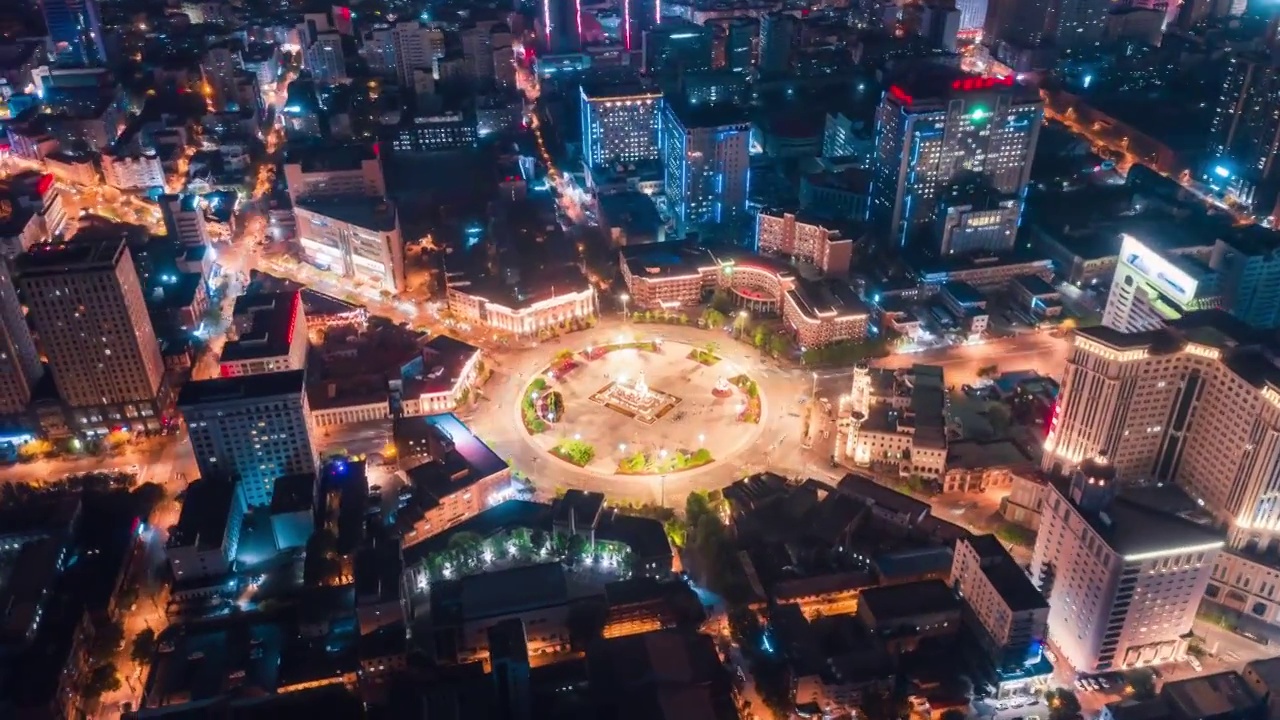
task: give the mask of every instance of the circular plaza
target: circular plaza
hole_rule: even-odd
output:
[[[552,351],[538,373],[522,388],[517,410],[527,440],[553,464],[564,463],[595,475],[621,478],[693,474],[738,456],[759,436],[768,410],[767,398],[754,380],[738,363],[723,356],[715,343],[696,345],[640,335],[634,339],[618,337],[608,344]]]

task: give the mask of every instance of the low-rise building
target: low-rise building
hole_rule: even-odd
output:
[[[989,318],[986,308],[987,298],[975,288],[966,282],[946,282],[941,288],[939,299],[957,320],[960,327],[971,335],[979,335],[986,330]]]
[[[855,370],[848,402],[842,403],[838,418],[835,456],[837,460],[864,467],[896,467],[902,476],[914,475],[941,483],[946,473],[948,449],[946,405],[946,387],[942,368],[938,366],[915,365],[908,370],[871,369],[860,365]]]
[[[962,604],[947,584],[939,580],[926,580],[917,582],[872,588],[863,590],[856,614],[870,632],[881,640],[891,654],[897,655],[914,650],[923,642],[939,640],[947,642],[955,638],[960,630]]]
[[[447,295],[449,309],[456,320],[523,337],[535,336],[575,322],[593,322],[599,311],[596,289],[577,268],[547,269],[520,285],[510,285],[492,277],[456,280],[449,283]]]
[[[162,161],[154,149],[148,148],[136,153],[104,152],[101,157],[104,179],[106,184],[121,190],[139,190],[165,186],[165,175]]]
[[[234,482],[225,479],[203,478],[189,484],[178,523],[170,532],[165,548],[166,558],[176,581],[227,574],[235,560],[240,538],[241,526],[246,510],[243,493],[239,492]]]
[[[378,289],[394,293],[405,290],[404,245],[397,210],[390,201],[377,197],[347,196],[302,200],[295,203],[294,212],[299,240],[305,260],[319,268],[360,283],[367,283]]]
[[[402,404],[400,412],[406,416],[430,415],[454,411],[467,401],[478,381],[482,365],[480,348],[445,335],[437,335],[425,344],[412,359],[401,367],[399,380],[392,383],[392,402]]]
[[[1061,315],[1063,308],[1060,291],[1040,276],[1025,276],[1017,278],[1009,284],[1013,300],[1018,308],[1037,318],[1052,318]]]
[[[276,479],[270,505],[270,522],[276,549],[282,551],[304,547],[315,528],[315,514],[317,499],[317,476],[313,473],[302,473]]]
[[[755,241],[757,251],[766,254],[775,254],[810,264],[820,270],[824,275],[842,277],[847,274],[852,256],[853,238],[842,236],[841,230],[832,223],[803,214],[774,209],[763,209],[757,216]]]
[[[227,377],[290,370],[304,369],[308,344],[305,315],[299,293],[295,292],[254,293],[242,295],[235,302],[230,337],[224,346],[219,361],[220,376]]]

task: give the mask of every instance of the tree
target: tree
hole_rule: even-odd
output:
[[[758,349],[764,349],[769,339],[769,334],[764,325],[757,325],[754,331],[753,338],[753,345]]]
[[[90,673],[84,687],[83,693],[86,699],[93,700],[99,699],[102,695],[119,690],[122,685],[116,665],[112,663],[107,663],[94,667]]]
[[[696,526],[701,517],[702,517],[710,512],[710,503],[707,493],[702,491],[692,491],[686,499],[685,514],[686,522],[691,526]]]
[[[304,578],[307,584],[314,586],[330,584],[340,571],[341,566],[337,558],[337,539],[333,532],[323,527],[314,532],[309,538],[305,547],[304,564]]]
[[[532,532],[531,539],[532,548],[536,551],[540,552],[547,546],[548,536],[544,530],[537,529]]]
[[[121,429],[111,431],[104,440],[108,448],[114,449],[119,447],[130,441],[132,437],[128,431]]]
[[[716,329],[722,328],[726,320],[726,316],[721,312],[714,308],[708,308],[702,312],[702,320],[705,326],[709,328]]]
[[[768,349],[770,353],[775,356],[782,355],[788,351],[791,346],[791,340],[785,335],[781,333],[772,333],[768,340]]]
[[[671,518],[664,523],[664,530],[671,544],[677,548],[684,548],[687,538],[687,529],[685,524],[677,518]]]
[[[572,359],[574,354],[572,350],[564,349],[556,353],[554,357],[554,362],[564,362]]]
[[[1063,687],[1055,690],[1051,690],[1046,693],[1046,701],[1050,707],[1050,720],[1065,720],[1069,718],[1073,718],[1080,713],[1081,706],[1074,692]]]
[[[533,548],[531,531],[527,528],[523,527],[517,527],[512,530],[510,534],[510,538],[518,553],[527,553]]]
[[[149,517],[154,509],[163,501],[166,495],[164,487],[154,482],[148,482],[140,485],[133,490],[131,494],[137,506],[138,515],[143,518]]]
[[[22,445],[18,448],[19,457],[24,461],[28,461],[44,457],[53,451],[53,445],[50,441],[36,438]]]
[[[124,640],[124,631],[121,623],[117,621],[102,626],[96,629],[90,649],[90,657],[93,662],[100,663],[109,660],[120,648]]]
[[[134,638],[131,649],[131,657],[137,664],[145,664],[149,663],[156,649],[156,636],[155,631],[148,627],[140,631]]]
[[[464,531],[453,534],[449,539],[448,547],[461,562],[472,563],[477,562],[481,554],[484,543],[484,538],[475,532]]]
[[[1002,403],[989,403],[986,409],[986,416],[994,432],[998,435],[1005,433],[1009,428],[1011,420],[1011,412],[1009,408]]]
[[[566,546],[566,558],[572,566],[579,563],[585,555],[588,548],[588,544],[587,539],[583,536],[575,533],[569,537]]]
[[[1156,694],[1156,683],[1154,675],[1149,669],[1141,668],[1128,671],[1124,673],[1124,679],[1128,686],[1133,689],[1133,699],[1138,700],[1148,700],[1154,698]]]

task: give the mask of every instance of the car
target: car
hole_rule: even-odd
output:
[[[1007,701],[1001,700],[995,703],[995,707],[999,710],[1003,710],[1008,709],[1009,706]]]
[[[1041,716],[1037,715],[1029,715],[1023,720],[1042,720]]]
[[[1203,669],[1203,667],[1199,660],[1193,656],[1188,656],[1188,664],[1197,672],[1201,672]]]
[[[1077,691],[1082,692],[1086,692],[1087,688],[1083,680],[1080,679],[1076,679],[1075,684]]]
[[[1110,683],[1105,676],[1099,676],[1096,680],[1099,685],[1104,689],[1108,689],[1110,687]]]
[[[1044,656],[1052,663],[1057,663],[1057,657],[1055,653],[1051,650],[1045,649],[1043,652]]]

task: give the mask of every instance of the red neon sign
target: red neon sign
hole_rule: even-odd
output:
[[[967,77],[955,80],[952,84],[952,90],[969,91],[991,89],[995,87],[1006,86],[1012,86],[1014,82],[1013,76],[1009,76],[992,78],[975,77]]]
[[[288,330],[287,333],[287,345],[291,348],[295,330],[296,322],[300,305],[300,293],[295,293],[292,303]]]
[[[907,93],[898,86],[892,84],[889,89],[889,95],[903,104],[909,105],[913,103],[913,99],[911,95]]]
[[[54,175],[50,174],[45,174],[39,179],[37,186],[37,191],[40,196],[43,196],[53,185],[55,181]]]

